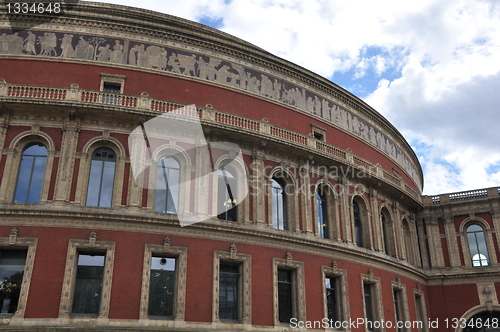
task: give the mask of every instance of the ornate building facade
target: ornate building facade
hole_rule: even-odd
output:
[[[327,80],[248,43],[209,27],[171,16],[128,7],[83,2],[57,14],[11,12],[2,7],[0,26],[0,274],[1,280],[0,329],[13,331],[32,330],[56,331],[70,328],[79,331],[129,330],[134,331],[287,331],[296,330],[387,331],[499,331],[500,251],[500,210],[499,187],[430,197],[422,196],[423,176],[418,159],[402,135],[387,120],[360,99]]]

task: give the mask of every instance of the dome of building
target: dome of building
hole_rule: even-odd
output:
[[[423,173],[417,157],[401,133],[375,109],[331,81],[242,40],[212,28],[180,18],[141,9],[85,1],[60,7],[60,11],[24,13],[8,6],[1,7],[0,46],[0,238],[0,330],[81,331],[263,331],[318,330],[369,331],[498,331],[500,307],[496,293],[500,288],[499,246],[500,208],[498,187],[429,197],[422,195]],[[488,328],[456,323],[476,321],[492,321]]]

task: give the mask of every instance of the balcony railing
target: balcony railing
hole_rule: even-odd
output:
[[[500,197],[500,187],[494,187],[490,188],[459,192],[439,195],[433,196],[424,196],[424,204],[433,204],[431,205],[450,203],[463,201],[467,201],[479,199],[492,198],[496,198]]]
[[[74,84],[69,88],[61,88],[8,84],[0,78],[0,100],[8,101],[12,99],[18,99],[53,100],[59,102],[63,102],[90,104],[98,104],[109,107],[117,107],[129,109],[159,112],[174,112],[193,117],[198,117],[204,122],[224,125],[229,127],[233,127],[239,131],[253,132],[268,135],[291,145],[297,145],[303,148],[313,149],[317,152],[328,155],[332,159],[361,168],[384,181],[398,187],[419,202],[421,196],[412,188],[404,183],[401,179],[386,171],[382,170],[380,166],[354,155],[349,150],[343,150],[324,142],[320,141],[309,135],[304,135],[279,127],[269,124],[267,120],[258,121],[231,114],[226,113],[215,110],[211,107],[184,107],[188,105],[150,98],[145,92],[138,96],[133,96],[107,92],[79,89],[78,85]]]

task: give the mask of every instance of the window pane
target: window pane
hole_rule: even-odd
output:
[[[172,317],[174,310],[176,275],[176,258],[152,257],[151,265],[148,313],[151,316]]]
[[[237,320],[239,316],[239,264],[233,264],[221,263],[220,268],[219,291],[219,318],[224,319]]]
[[[472,265],[476,267],[479,266],[489,266],[489,256],[484,231],[482,227],[476,224],[472,224],[467,229],[467,238],[469,246],[470,254],[472,261]]]
[[[279,314],[279,322],[289,323],[291,318],[293,318],[293,304],[292,281],[292,271],[284,270],[278,270],[278,292]]]
[[[156,212],[173,213],[173,214],[177,213],[178,200],[179,196],[180,170],[179,162],[172,158],[161,158],[158,163],[156,178],[155,210]]]
[[[355,240],[357,245],[361,247],[363,247],[363,241],[362,226],[361,215],[358,203],[355,201],[353,201],[353,206],[354,222]]]
[[[316,195],[317,211],[318,215],[317,217],[318,231],[318,235],[323,238],[329,238],[328,217],[326,198],[324,194],[317,193]],[[323,192],[322,188],[317,189],[319,192]]]
[[[0,250],[0,278],[1,282],[0,293],[0,313],[2,314],[15,313],[17,309],[23,276],[27,252],[26,250]]]
[[[88,206],[107,207],[111,207],[112,201],[114,182],[116,163],[116,155],[113,150],[106,148],[99,148],[93,152],[90,168],[89,181],[88,185],[86,205]]]
[[[237,191],[236,180],[234,176],[226,169],[219,169],[218,174],[218,199],[217,203],[218,213],[218,218],[222,220],[235,221],[237,220],[237,204],[240,203],[236,200],[237,196]]]
[[[101,253],[95,254],[79,254],[74,291],[72,310],[72,314],[84,314],[97,315],[99,314],[104,268],[105,255]]]
[[[46,163],[47,150],[46,147],[40,144],[34,144],[24,150],[21,159],[16,186],[16,190],[14,196],[14,202],[19,203],[39,203],[43,182]]]
[[[283,230],[286,229],[285,212],[285,208],[284,193],[283,188],[276,180],[272,179],[271,184],[272,213],[273,226],[274,228]]]
[[[336,278],[330,277],[326,277],[325,280],[326,295],[327,305],[327,310],[328,318],[334,322],[339,320],[338,294]]]
[[[372,294],[372,285],[370,284],[364,284],[364,296],[365,304],[366,318],[367,322],[371,322],[372,323],[367,323],[368,331],[373,331],[374,314],[374,310]]]

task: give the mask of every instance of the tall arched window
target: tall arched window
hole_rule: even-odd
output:
[[[43,144],[37,143],[27,145],[22,154],[18,175],[14,197],[14,203],[39,203],[41,194],[47,158],[47,149]]]
[[[390,248],[388,232],[389,233],[387,222],[387,219],[384,213],[382,213],[381,218],[382,228],[383,236],[383,240],[384,244],[385,252],[387,255],[390,255]]]
[[[178,210],[180,176],[180,164],[173,158],[162,157],[158,162],[157,168],[156,181],[155,211],[159,212],[176,214]]]
[[[271,181],[271,189],[272,211],[272,217],[273,227],[277,229],[284,230],[288,229],[287,220],[287,206],[285,188],[283,184],[282,185],[282,180],[273,178]]]
[[[232,221],[237,221],[237,213],[238,211],[237,206],[240,202],[237,201],[237,183],[234,170],[232,172],[223,166],[218,170],[218,199],[217,203],[218,215],[218,219]]]
[[[107,148],[98,148],[93,152],[91,160],[90,170],[87,193],[86,202],[86,206],[103,207],[111,207],[113,194],[114,180],[115,176],[116,156],[115,152],[111,149]]]
[[[319,186],[316,193],[317,220],[318,230],[318,235],[322,238],[329,238],[329,231],[328,208],[327,198],[324,186]]]
[[[468,226],[466,231],[469,248],[470,254],[472,261],[472,265],[475,267],[486,266],[490,266],[490,261],[486,241],[484,230],[479,224],[473,224]]]
[[[355,242],[359,247],[363,247],[363,233],[362,226],[361,213],[360,208],[358,202],[354,200],[353,203],[354,226],[354,232]]]

